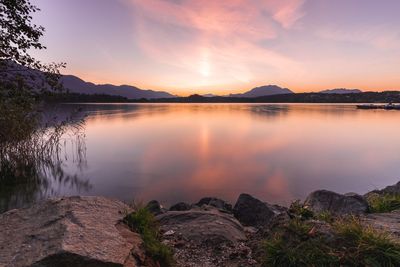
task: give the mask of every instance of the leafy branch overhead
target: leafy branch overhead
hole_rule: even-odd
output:
[[[65,63],[58,63],[44,64],[29,54],[32,49],[42,50],[47,48],[39,41],[45,31],[44,27],[36,25],[32,22],[32,14],[40,10],[39,8],[32,4],[27,0],[0,0],[0,68],[1,80],[6,82],[15,81],[15,76],[20,76],[26,80],[35,76],[44,82],[41,84],[37,82],[27,84],[33,87],[44,89],[59,89],[58,80],[60,76],[59,69],[65,67]]]

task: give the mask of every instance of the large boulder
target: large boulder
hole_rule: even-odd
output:
[[[190,210],[186,211],[169,211],[156,217],[159,222],[163,234],[164,242],[174,249],[174,254],[178,266],[249,266],[248,261],[252,262],[251,255],[251,250],[245,245],[246,235],[243,227],[232,215],[211,206],[206,205],[201,207],[194,207]],[[238,263],[243,265],[231,265]]]
[[[171,232],[172,231],[183,238],[192,242],[201,243],[205,242],[210,244],[229,243],[235,244],[239,241],[246,239],[242,225],[231,215],[221,212],[218,209],[212,208],[207,209],[195,208],[187,211],[169,211],[156,217],[160,224],[161,228],[164,232]]]
[[[223,211],[232,212],[232,205],[228,203],[223,200],[213,197],[204,197],[197,203],[195,205],[200,207],[203,205],[207,205],[215,207]]]
[[[121,202],[100,197],[70,197],[50,200],[36,204],[29,208],[8,211],[0,215],[0,266],[11,266],[15,267],[24,266],[51,267],[55,266],[62,267],[66,266],[85,267],[99,266],[103,267],[130,266],[142,266],[138,259],[145,261],[145,254],[142,248],[142,241],[139,235],[132,232],[124,225],[120,221],[129,207]]]
[[[326,211],[336,215],[359,214],[367,213],[368,209],[368,204],[366,200],[361,196],[353,193],[344,195],[336,193],[331,191],[325,190],[318,190],[313,192],[306,198],[305,205],[311,210],[316,213],[320,213]]]
[[[234,215],[243,225],[248,226],[259,227],[263,227],[269,224],[276,215],[277,214],[275,210],[272,206],[257,199],[247,194],[241,194],[238,199],[234,207],[233,211]]]

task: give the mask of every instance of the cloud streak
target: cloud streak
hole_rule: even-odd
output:
[[[46,32],[43,42],[49,49],[45,51],[34,51],[34,56],[45,62],[64,61],[68,63],[65,73],[77,75],[86,80],[97,83],[130,84],[142,88],[165,90],[181,95],[200,93],[224,94],[244,91],[260,85],[275,84],[289,88],[296,92],[315,91],[339,87],[359,88],[363,90],[392,90],[400,87],[398,71],[400,67],[400,19],[397,11],[400,7],[400,0],[387,0],[384,4],[375,0],[218,0],[64,0],[32,0],[42,9],[34,17],[36,24],[45,26]]]
[[[284,55],[266,47],[262,43],[277,39],[281,30],[289,30],[304,15],[301,9],[304,0],[262,1],[254,0],[249,2],[244,0],[216,1],[194,0],[173,1],[157,0],[130,0],[131,4],[135,13],[135,33],[138,46],[151,60],[165,66],[170,66],[169,71],[181,74],[181,77],[176,77],[174,86],[198,86],[225,85],[231,83],[249,83],[264,73],[274,73],[278,70],[296,71],[300,68],[295,61]]]

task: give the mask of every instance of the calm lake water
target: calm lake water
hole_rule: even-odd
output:
[[[373,189],[396,183],[400,178],[400,112],[381,110],[356,110],[355,105],[253,104],[80,104],[87,117],[84,130],[86,153],[83,161],[78,163],[73,154],[73,146],[66,146],[63,170],[75,178],[74,182],[59,180],[51,182],[51,195],[100,195],[128,201],[137,200],[146,201],[157,199],[166,206],[182,201],[194,202],[205,196],[217,196],[234,203],[240,193],[246,192],[266,201],[286,205],[296,199],[303,199],[314,189],[327,189],[342,193],[351,192],[364,193]],[[63,105],[67,110],[77,105]]]

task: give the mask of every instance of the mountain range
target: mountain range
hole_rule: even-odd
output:
[[[65,88],[72,93],[86,94],[91,95],[95,94],[114,95],[125,97],[129,99],[139,99],[144,98],[148,99],[171,98],[178,97],[176,96],[164,91],[145,90],[129,85],[122,85],[118,86],[109,84],[96,84],[89,82],[87,82],[73,75],[64,75],[61,79]],[[226,95],[225,97],[248,98],[288,94],[294,94],[294,92],[287,88],[283,88],[276,85],[266,85],[264,86],[256,87],[246,92]],[[335,88],[337,89],[331,89],[320,91],[321,94],[349,94],[362,93],[362,90],[357,89]],[[204,97],[217,97],[217,95],[211,94],[205,94]]]
[[[89,94],[89,95],[98,94],[118,95],[130,99],[136,99],[145,98],[149,99],[162,98],[170,98],[175,96],[167,92],[162,91],[146,90],[140,89],[136,87],[127,85],[122,85],[118,86],[109,84],[97,84],[86,82],[79,78],[75,76],[71,75],[64,75],[61,79],[65,89],[72,93]]]
[[[164,91],[144,90],[134,86],[126,85],[98,84],[87,82],[73,75],[62,75],[61,81],[66,89],[71,93],[90,95],[105,95],[120,96],[129,99],[161,99],[176,98],[177,96]],[[296,93],[287,88],[283,88],[276,85],[266,85],[264,86],[256,87],[243,93],[230,94],[222,97],[243,98],[252,98],[279,95],[292,95]],[[18,64],[11,62],[10,67],[15,70],[21,70],[18,74],[23,76],[28,83],[35,84],[41,81],[41,79],[36,79],[31,77],[43,77],[43,75],[40,71],[27,69],[18,65]],[[335,89],[324,90],[319,92],[321,94],[350,94],[363,93],[358,89],[337,88]],[[10,78],[9,75],[14,76],[17,72],[10,72],[11,74],[1,76],[0,79],[6,79]],[[218,97],[220,96],[209,93],[202,96],[209,98]]]
[[[65,89],[72,93],[87,94],[91,95],[96,94],[101,94],[116,95],[128,98],[129,99],[136,99],[145,98],[149,99],[166,98],[172,98],[176,96],[164,91],[145,90],[135,87],[136,86],[122,85],[118,86],[109,84],[96,84],[89,82],[87,82],[73,75],[64,75],[61,79]],[[287,88],[282,88],[275,85],[267,85],[254,88],[244,93],[232,94],[228,95],[228,97],[245,97],[250,98],[254,97],[275,95],[282,94],[293,94],[293,92]],[[205,97],[212,97],[217,96],[212,94],[206,94]]]

